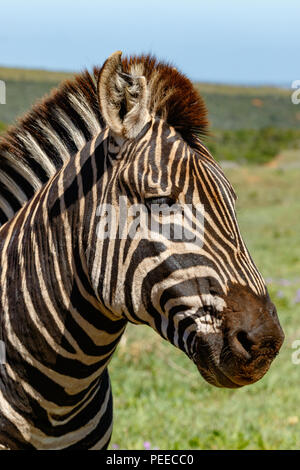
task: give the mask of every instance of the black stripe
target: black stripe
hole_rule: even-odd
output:
[[[109,428],[112,422],[113,414],[113,404],[112,395],[110,392],[110,395],[105,413],[104,414],[99,421],[98,426],[90,433],[84,438],[80,441],[68,447],[66,450],[83,450],[92,447],[97,444],[104,435]],[[107,391],[109,384],[109,378],[107,373],[103,373],[103,390]],[[104,443],[104,449],[109,445],[110,436],[108,441]],[[95,409],[94,416],[98,410]],[[100,409],[100,405],[98,402],[98,406]]]
[[[2,225],[6,223],[8,219],[4,212],[3,212],[1,208],[0,209],[0,225]]]
[[[19,186],[27,197],[28,201],[34,194],[34,190],[30,183],[14,169],[14,168],[10,166],[9,161],[3,158],[1,161],[1,172],[5,173],[15,182],[17,186]]]
[[[18,200],[5,185],[1,182],[0,183],[0,193],[7,202],[8,200],[8,203],[14,211],[15,213],[20,209],[21,205]]]

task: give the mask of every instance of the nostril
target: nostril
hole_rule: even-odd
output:
[[[251,348],[253,344],[253,343],[249,338],[248,334],[244,330],[240,330],[230,335],[229,339],[229,343],[232,351],[235,355],[236,356],[241,358],[242,359],[247,360],[251,359],[252,353]]]
[[[250,354],[251,354],[251,348],[253,345],[253,340],[252,342],[248,335],[245,331],[239,331],[237,334],[237,339],[244,349]]]

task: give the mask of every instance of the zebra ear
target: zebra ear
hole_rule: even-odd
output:
[[[98,82],[98,93],[100,106],[103,117],[107,124],[114,134],[127,138],[135,138],[150,119],[150,115],[148,109],[148,88],[145,76],[136,76],[128,74],[123,71],[121,57],[122,53],[118,50],[108,58],[104,64],[100,72]]]

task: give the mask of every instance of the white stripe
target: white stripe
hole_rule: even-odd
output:
[[[23,142],[32,158],[44,169],[48,177],[52,176],[56,172],[56,168],[53,163],[48,156],[42,149],[32,135],[28,131],[24,134],[20,131],[18,138]]]

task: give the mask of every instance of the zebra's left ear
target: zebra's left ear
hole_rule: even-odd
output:
[[[135,76],[128,74],[123,71],[121,57],[121,52],[117,51],[108,58],[104,64],[100,72],[98,82],[98,93],[101,111],[104,119],[111,130],[117,135],[126,138],[135,138],[150,119],[150,115],[148,109],[148,88],[145,76]]]

